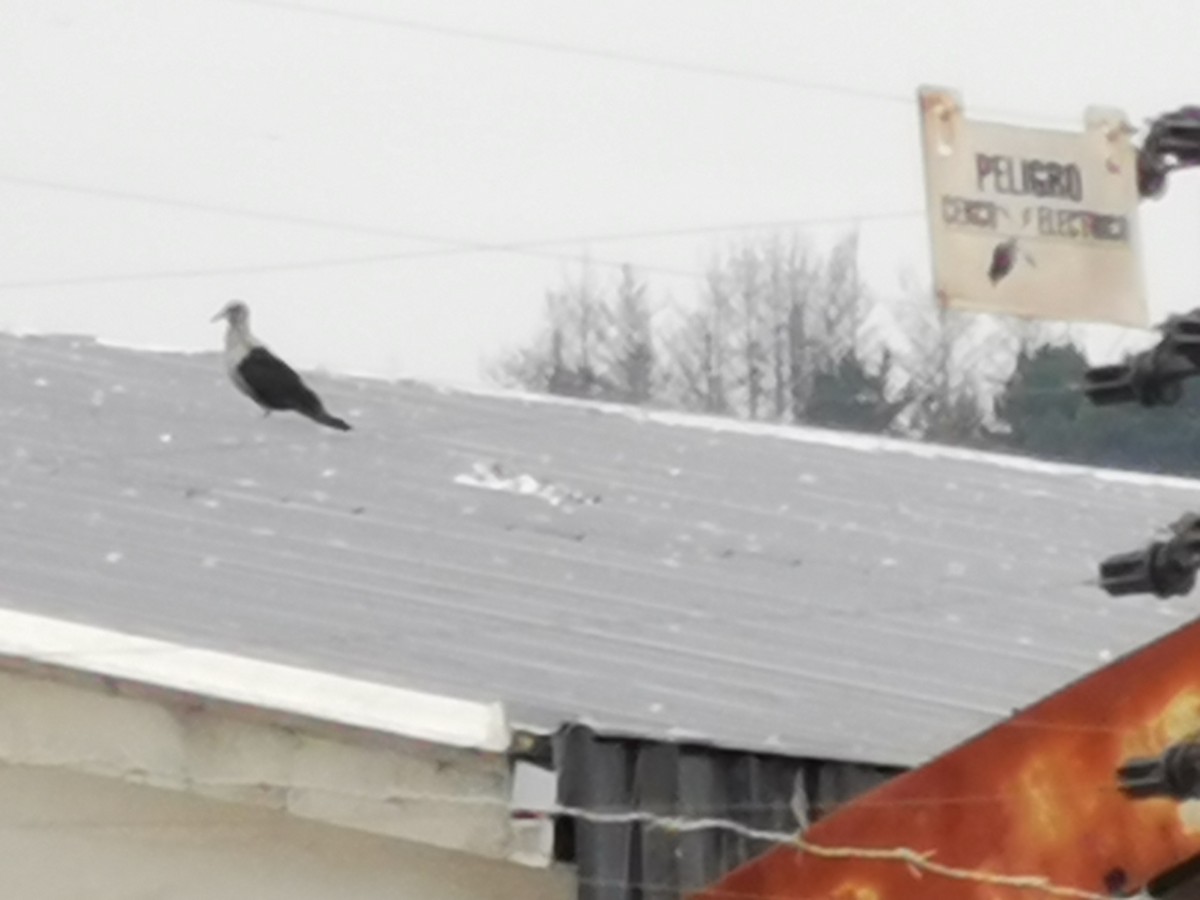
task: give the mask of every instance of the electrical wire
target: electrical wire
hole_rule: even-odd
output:
[[[917,97],[843,85],[817,82],[780,74],[749,70],[709,63],[676,60],[624,51],[598,48],[490,31],[445,25],[413,19],[379,14],[334,9],[315,5],[274,0],[227,0],[233,3],[299,13],[473,41],[648,67],[663,70],[767,84],[878,102],[915,107]]]
[[[0,290],[10,290],[211,277],[250,274],[261,274],[345,267],[485,253],[515,254],[554,260],[577,262],[582,258],[578,253],[541,252],[559,246],[666,238],[721,233],[789,229],[807,229],[833,225],[920,218],[925,214],[918,209],[884,212],[848,214],[750,222],[674,227],[495,242],[398,232],[394,236],[417,241],[451,245],[432,249],[270,263],[186,268],[0,281]],[[297,216],[194,203],[139,193],[117,192],[0,174],[0,182],[84,193],[119,199],[178,206],[229,215],[273,219],[281,222],[341,230],[375,228]],[[587,261],[604,267],[623,268],[702,281],[707,275],[695,271],[657,265],[594,257],[587,253]]]
[[[304,227],[366,235],[398,238],[472,252],[504,251],[504,244],[466,240],[461,238],[419,233],[388,226],[377,226],[284,213],[264,211],[223,204],[190,200],[140,192],[97,187],[0,173],[0,183],[100,197],[110,199],[145,203],[252,220],[267,221]],[[577,255],[559,253],[548,250],[529,249],[512,251],[521,255],[560,261],[577,262]],[[639,269],[691,279],[697,277],[693,271],[648,264],[636,264]],[[590,261],[599,266],[620,268],[634,264],[627,260],[615,260],[592,257]],[[95,276],[95,283],[130,279],[119,276]],[[61,284],[86,284],[90,281],[69,279],[47,280]],[[36,286],[29,283],[13,282],[0,286],[16,288]],[[163,273],[144,273],[149,278],[163,277]],[[193,277],[201,273],[195,269],[187,271]]]
[[[0,283],[5,288],[234,274],[362,264],[425,256],[502,251],[562,260],[562,254],[538,253],[539,248],[564,244],[644,238],[648,233],[543,241],[492,243],[437,236],[288,214],[269,213],[105,189],[83,189],[54,182],[23,179],[25,185],[80,192],[117,199],[161,203],[202,212],[226,214],[303,226],[402,238],[426,243],[453,244],[451,248],[374,256],[233,267],[86,276],[56,280]],[[571,817],[597,824],[636,824],[678,834],[720,829],[750,840],[795,847],[805,854],[826,859],[892,862],[938,877],[993,886],[1011,887],[1080,900],[1107,900],[1107,895],[1055,883],[1041,875],[1017,875],[949,865],[934,861],[932,852],[919,852],[907,847],[878,848],[826,846],[812,843],[800,834],[753,828],[727,818],[667,816],[641,811],[604,812],[568,806],[553,806],[534,815]],[[347,12],[276,0],[229,0],[236,3],[360,21],[457,38],[489,42],[702,75],[771,84],[865,100],[913,106],[914,98],[840,85],[814,82],[781,75],[565,44],[371,14]],[[470,798],[412,793],[393,798],[409,802],[468,803]],[[734,230],[739,227],[713,227],[649,233],[655,236]],[[696,273],[650,266],[636,268],[689,277],[703,277]],[[955,802],[952,797],[901,800],[909,804]],[[920,214],[904,213],[846,217],[842,221]],[[1044,728],[1066,727],[1049,723],[1015,722],[1005,724]],[[597,265],[625,266],[625,261],[593,259]],[[989,802],[983,795],[956,802]],[[0,177],[11,184],[17,179]]]
[[[154,203],[198,211],[355,233],[404,238],[425,243],[449,244],[453,249],[273,263],[87,275],[2,282],[0,288],[6,290],[263,273],[372,264],[404,259],[460,253],[500,252],[574,261],[577,256],[546,252],[540,248],[570,243],[596,242],[739,229],[747,226],[702,226],[698,228],[519,242],[486,242],[414,232],[387,226],[374,226],[285,213],[268,212],[122,190],[68,184],[52,180],[0,174],[0,182],[110,198]],[[505,44],[529,49],[578,55],[700,74],[741,79],[912,106],[915,97],[810,81],[769,73],[599,49],[377,14],[354,12],[280,0],[228,0],[232,3],[343,19],[458,38]],[[642,271],[690,279],[703,278],[696,272],[649,264],[635,264]],[[861,221],[922,215],[919,211],[837,217],[823,221]],[[603,267],[623,267],[631,261],[594,258],[590,261]],[[1000,113],[1030,117],[1031,113],[991,110]]]
[[[777,86],[857,100],[916,108],[916,94],[908,95],[842,84],[822,82],[781,74],[710,63],[674,59],[625,51],[600,48],[492,31],[440,24],[420,20],[373,13],[332,9],[327,7],[281,0],[226,0],[232,3],[331,18],[452,38],[639,66],[674,72]],[[1063,117],[1002,108],[980,107],[977,111],[984,114],[1049,122],[1078,124]]]

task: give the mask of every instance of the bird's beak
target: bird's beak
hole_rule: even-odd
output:
[[[228,315],[228,309],[223,309],[211,318],[210,322],[217,322],[226,319]]]

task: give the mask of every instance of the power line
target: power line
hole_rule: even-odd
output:
[[[254,274],[346,267],[482,253],[499,253],[525,255],[557,260],[579,260],[578,254],[537,252],[555,247],[761,230],[775,230],[822,227],[831,225],[920,218],[925,214],[919,210],[900,210],[892,212],[855,214],[639,230],[491,243],[477,240],[462,240],[426,235],[409,239],[453,244],[442,248],[353,256],[321,258],[295,261],[109,273],[0,281],[0,290],[79,286],[97,284]],[[622,267],[627,264],[638,270],[687,278],[703,279],[703,273],[657,265],[588,257],[590,261],[608,267]],[[191,206],[191,202],[164,198],[155,201],[150,195],[115,192],[117,199]],[[237,215],[243,212],[256,218],[275,218],[277,214],[228,207],[220,210],[222,214]],[[318,220],[278,213],[281,220],[294,224],[298,218],[306,225],[319,225]],[[217,212],[215,205],[199,204],[204,212]],[[328,222],[328,228],[342,228],[346,223]],[[63,191],[68,188],[60,183],[48,183]],[[114,192],[96,189],[102,197]],[[43,187],[45,183],[32,183],[23,186]],[[9,177],[0,175],[0,181],[9,181]],[[91,189],[77,187],[81,191],[92,193]]]
[[[259,210],[224,204],[171,197],[143,192],[113,189],[0,173],[0,183],[100,197],[107,199],[144,203],[226,216],[367,235],[399,238],[430,244],[436,244],[457,252],[509,252],[503,243],[468,240],[462,238],[418,233],[390,226],[379,226],[286,213]],[[577,262],[577,255],[530,248],[510,250],[515,254],[559,261]],[[637,264],[638,269],[691,279],[698,277],[695,272],[662,266]],[[631,263],[627,260],[615,260],[592,257],[590,261],[601,266],[618,268]],[[120,276],[97,276],[98,281],[118,280]],[[29,283],[14,283],[3,287],[32,287]],[[67,279],[55,279],[67,283],[88,283]],[[148,273],[150,277],[163,277],[157,273]]]
[[[787,75],[742,69],[714,64],[664,58],[630,52],[571,44],[498,32],[444,25],[412,19],[362,12],[354,12],[280,0],[229,0],[235,3],[340,19],[374,25],[552,53],[592,58],[673,71],[768,84],[915,107],[916,98],[875,90],[806,80]]]
[[[683,73],[765,84],[874,102],[916,108],[916,94],[909,95],[842,84],[816,81],[779,73],[752,70],[719,64],[667,58],[632,52],[574,44],[500,32],[446,25],[425,21],[373,13],[340,10],[282,0],[228,0],[233,3],[332,18],[372,25],[557,54],[582,57]],[[979,107],[976,112],[1012,118],[1033,119],[1049,122],[1078,124],[1063,117],[1010,109]]]
[[[273,222],[298,226],[385,237],[397,237],[425,243],[466,244],[459,239],[413,233],[391,226],[380,226],[274,211],[266,211],[220,203],[165,196],[160,194],[95,186],[5,173],[0,173],[0,183],[98,197],[106,199],[144,203],[178,208],[198,212]]]
[[[596,233],[560,238],[547,238],[519,242],[516,246],[548,246],[571,243],[593,243],[684,236],[725,232],[812,227],[873,221],[897,220],[923,217],[927,214],[922,208],[901,210],[842,214],[735,223],[661,228],[636,231]]]
[[[846,223],[923,217],[925,210],[913,208],[899,210],[850,213],[747,222],[706,224],[695,226],[670,226],[661,228],[524,239],[513,242],[491,242],[409,231],[391,226],[383,226],[276,211],[266,211],[245,207],[167,196],[161,194],[112,188],[4,173],[0,173],[0,182],[17,186],[96,196],[101,198],[173,207],[207,213],[278,222],[285,224],[387,237],[398,237],[419,242],[454,245],[454,249],[465,252],[546,247],[564,244],[682,236],[715,232],[803,226],[808,227]]]

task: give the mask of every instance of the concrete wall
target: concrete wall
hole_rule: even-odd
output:
[[[77,772],[284,812],[290,816],[496,859],[527,858],[529,848],[518,845],[509,817],[509,764],[503,755],[410,742],[331,728],[293,727],[256,714],[254,710],[237,711],[196,699],[111,693],[91,683],[80,684],[0,671],[0,763]]]
[[[503,900],[567,900],[575,895],[573,877],[565,871],[536,869],[298,818],[279,810],[226,801],[58,768],[0,764],[0,897],[27,900],[241,900]]]

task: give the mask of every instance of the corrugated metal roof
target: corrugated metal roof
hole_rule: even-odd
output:
[[[265,419],[228,384],[218,358],[118,350],[82,339],[1,337],[5,398],[0,446],[0,602],[13,608],[470,699],[505,701],[516,722],[542,728],[577,719],[605,730],[704,740],[729,746],[898,765],[916,764],[1044,694],[1182,623],[1200,608],[1193,600],[1112,599],[1087,584],[1101,556],[1136,546],[1200,499],[1200,483],[1094,472],[813,430],[769,428],[459,392],[415,384],[313,377],[331,410],[350,418],[357,430],[344,436],[290,415]]]

